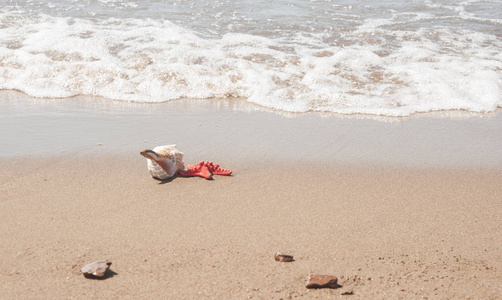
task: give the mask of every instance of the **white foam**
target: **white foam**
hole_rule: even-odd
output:
[[[344,113],[360,113],[403,116],[419,112],[460,109],[479,112],[492,111],[502,106],[502,42],[495,36],[463,29],[449,28],[420,29],[415,31],[394,31],[384,27],[399,22],[388,19],[370,20],[343,34],[344,43],[338,40],[326,44],[326,34],[305,32],[297,34],[294,39],[276,38],[240,33],[227,33],[220,38],[199,36],[194,32],[167,21],[111,18],[93,21],[79,18],[66,18],[43,15],[27,18],[19,12],[0,12],[0,24],[0,89],[19,90],[36,97],[70,97],[76,95],[97,95],[124,101],[159,102],[185,98],[244,97],[250,102],[271,108],[291,112],[321,111]],[[123,2],[109,0],[105,4],[119,4]],[[418,14],[415,19],[430,17]]]

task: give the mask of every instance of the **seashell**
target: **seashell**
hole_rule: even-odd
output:
[[[103,278],[108,270],[112,262],[108,260],[104,260],[102,261],[96,261],[92,263],[88,264],[81,268],[81,273],[87,278]]]
[[[159,146],[152,149],[145,149],[140,152],[141,155],[147,158],[148,168],[149,172],[152,177],[160,180],[164,180],[172,177],[177,174],[178,171],[185,169],[183,158],[183,153],[176,149],[176,145],[174,143],[173,145]]]

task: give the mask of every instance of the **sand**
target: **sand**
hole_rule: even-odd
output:
[[[382,120],[313,116],[290,117],[231,106],[205,107],[196,102],[174,110],[172,105],[132,105],[88,99],[56,100],[43,103],[16,94],[1,103],[12,118],[2,118],[2,141],[8,141],[0,151],[0,274],[1,298],[100,298],[237,299],[248,298],[269,299],[308,298],[393,299],[403,298],[500,299],[502,294],[502,184],[500,116],[459,118],[439,116],[419,117],[389,123]],[[177,178],[168,182],[158,182],[148,175],[144,158],[138,154],[141,149],[155,146],[161,142],[178,144],[189,164],[205,159],[213,160],[234,171],[233,177],[216,176],[210,181],[200,178]],[[86,279],[80,273],[80,267],[101,258],[113,261],[108,277],[103,280]],[[305,280],[310,272],[338,276],[340,288],[313,290],[305,289]],[[273,260],[276,251],[294,255],[295,262],[281,263]],[[29,111],[19,108],[26,100],[33,104]],[[168,130],[151,130],[169,121]],[[34,118],[39,126],[21,126]],[[352,296],[339,295],[343,290],[353,290]]]

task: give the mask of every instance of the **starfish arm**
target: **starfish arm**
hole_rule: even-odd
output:
[[[205,162],[205,166],[210,170],[212,174],[217,175],[225,175],[227,176],[232,174],[232,172],[233,171],[221,168],[220,168],[219,164],[213,164],[213,162]]]

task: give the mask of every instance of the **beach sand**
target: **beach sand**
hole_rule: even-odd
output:
[[[217,101],[205,106],[197,102],[139,105],[92,99],[38,100],[14,93],[2,93],[2,142],[0,161],[0,274],[1,298],[60,298],[277,299],[299,298],[402,299],[502,299],[502,188],[501,137],[502,119],[499,114],[486,117],[418,117],[391,122],[379,120],[308,115],[289,117]],[[141,149],[177,142],[188,164],[210,159],[235,172],[233,176],[215,176],[214,181],[197,178],[177,178],[168,182],[159,182],[149,176],[144,158],[139,155]],[[86,279],[79,272],[84,264],[107,258],[113,262],[105,280]],[[338,276],[340,288],[311,290],[304,288],[309,272]],[[293,255],[295,261],[284,264],[273,259],[276,251]],[[352,296],[339,295],[346,290],[354,291]]]

